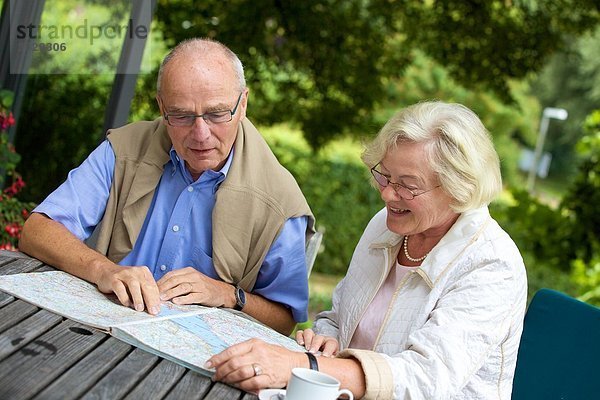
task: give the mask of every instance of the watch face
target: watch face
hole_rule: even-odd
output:
[[[240,310],[245,306],[246,300],[245,293],[242,288],[237,287],[236,290],[236,304],[235,308],[236,310]]]

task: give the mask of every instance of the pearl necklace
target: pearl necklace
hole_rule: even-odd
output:
[[[409,261],[414,262],[420,262],[424,260],[428,255],[430,253],[427,253],[423,256],[419,258],[414,258],[409,255],[408,250],[408,236],[407,234],[404,238],[403,246],[403,250],[406,257]]]

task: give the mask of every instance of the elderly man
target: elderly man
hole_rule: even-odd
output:
[[[305,238],[314,233],[314,218],[294,178],[278,162],[258,132],[246,117],[248,95],[241,63],[236,55],[219,42],[203,39],[183,41],[166,56],[159,71],[156,96],[162,117],[154,121],[137,122],[108,132],[107,139],[77,168],[71,171],[66,181],[38,206],[25,224],[19,246],[21,250],[47,263],[95,284],[102,293],[114,293],[123,305],[157,315],[161,300],[171,300],[177,304],[197,304],[238,309],[283,333],[290,333],[296,323],[307,319],[308,287],[304,256]],[[93,234],[94,250],[85,244]]]

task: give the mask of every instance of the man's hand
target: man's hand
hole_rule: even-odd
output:
[[[191,267],[171,271],[166,274],[157,282],[160,293],[160,299],[164,301],[171,300],[176,304],[200,304],[208,306],[233,308],[235,304],[235,295],[233,286],[224,282],[210,278],[195,269]]]
[[[159,289],[149,269],[145,266],[123,266],[113,265],[102,268],[101,272],[96,282],[98,289],[104,293],[115,293],[121,303],[127,307],[131,307],[138,311],[142,311],[146,308],[149,313],[155,315],[159,313],[160,307]]]

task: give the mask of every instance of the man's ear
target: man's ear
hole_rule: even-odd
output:
[[[246,116],[247,104],[249,93],[249,89],[247,88],[244,89],[245,92],[241,101],[242,105],[241,103],[241,119],[245,118]]]

